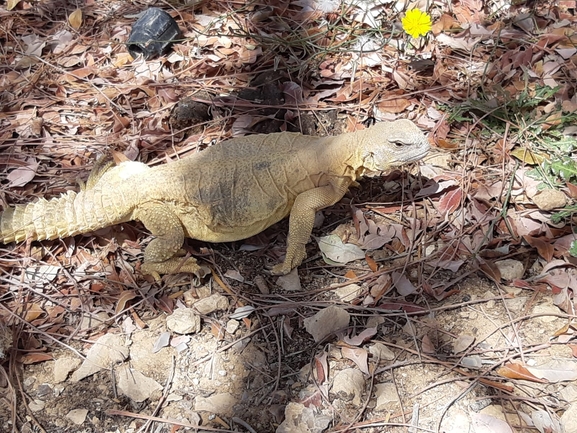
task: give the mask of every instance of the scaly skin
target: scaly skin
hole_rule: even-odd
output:
[[[197,273],[200,269],[194,258],[181,259],[182,247],[185,236],[211,242],[224,242],[245,239],[262,231],[290,214],[286,260],[273,268],[273,274],[286,274],[299,265],[306,256],[305,245],[311,236],[315,212],[339,201],[354,182],[368,172],[377,172],[422,158],[429,151],[429,144],[423,133],[409,120],[399,120],[394,122],[382,122],[364,130],[332,137],[311,137],[289,132],[235,138],[178,161],[152,168],[137,162],[124,162],[102,173],[97,170],[87,183],[86,188],[78,193],[70,192],[60,197],[7,208],[0,216],[0,242],[52,239],[80,234],[130,220],[140,220],[156,238],[145,249],[142,272],[159,278],[160,274],[179,272]]]

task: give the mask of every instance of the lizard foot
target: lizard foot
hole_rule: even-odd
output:
[[[203,266],[199,266],[195,258],[190,257],[186,259],[184,259],[177,257],[173,257],[163,262],[144,262],[141,267],[141,271],[143,275],[152,275],[158,282],[161,274],[173,274],[182,272],[185,273],[192,273],[201,278],[210,273],[209,269]]]
[[[287,254],[285,260],[281,263],[274,266],[270,272],[274,275],[285,275],[291,272],[295,268],[301,264],[306,257],[306,251],[304,245],[299,248],[287,248]]]

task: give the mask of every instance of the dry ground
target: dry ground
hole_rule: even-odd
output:
[[[576,2],[492,2],[274,1],[159,2],[152,4],[171,13],[185,36],[161,58],[132,60],[124,45],[144,2],[98,1],[79,2],[10,0],[0,4],[0,134],[1,198],[3,207],[74,190],[102,154],[157,164],[193,153],[230,136],[292,130],[314,135],[331,135],[364,127],[373,120],[411,119],[428,132],[434,151],[420,165],[366,180],[326,212],[308,247],[309,259],[290,277],[278,279],[267,271],[285,253],[286,221],[247,241],[214,245],[188,240],[186,247],[213,271],[202,280],[188,275],[166,276],[158,283],[139,274],[142,249],[151,239],[140,224],[125,224],[64,240],[3,246],[0,253],[0,432],[126,432],[201,431],[269,432],[577,432],[577,346],[575,342],[575,259],[569,252],[573,239],[572,202],[577,195],[575,160],[577,57]],[[318,239],[331,233],[360,249],[365,258],[329,265],[319,253]],[[434,28],[427,36],[411,40],[399,23],[406,10],[416,7],[431,14]]]

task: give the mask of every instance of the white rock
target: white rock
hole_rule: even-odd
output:
[[[349,284],[349,285],[337,288],[334,291],[341,301],[346,302],[350,302],[354,300],[357,296],[361,294],[362,289],[359,285],[355,284]]]
[[[303,404],[291,402],[285,407],[285,419],[281,425],[277,428],[276,433],[320,433],[324,431],[332,420],[332,417],[322,412],[318,413],[311,408],[307,408]]]
[[[97,372],[103,369],[108,369],[113,367],[114,365],[123,361],[128,357],[129,350],[126,345],[125,338],[117,334],[106,334],[99,338],[86,354],[86,358],[78,370],[73,373],[71,380],[76,382]]]
[[[221,393],[212,395],[206,398],[198,395],[195,399],[194,410],[197,411],[205,411],[224,416],[232,416],[234,412],[232,407],[237,403],[237,399],[229,393]]]
[[[29,402],[28,405],[29,409],[33,412],[38,412],[44,409],[45,405],[45,402],[41,400],[37,399],[34,400]]]
[[[507,281],[511,281],[515,279],[522,279],[524,272],[524,266],[522,262],[516,260],[510,259],[506,259],[495,262],[495,264],[499,270],[502,278]]]
[[[380,362],[392,360],[395,358],[395,354],[388,347],[381,343],[376,343],[368,348],[369,351],[373,356],[374,361],[378,358]]]
[[[399,399],[397,393],[396,386],[392,383],[383,383],[375,385],[375,394],[377,398],[377,402],[374,410],[380,411],[387,410],[396,409],[399,403]]]
[[[54,363],[53,370],[54,382],[58,383],[62,382],[66,380],[70,372],[74,370],[81,364],[81,360],[77,358],[71,358],[67,357],[65,358],[60,358],[56,359]]]
[[[71,420],[74,424],[79,425],[83,424],[85,420],[88,413],[88,410],[84,409],[74,409],[69,412],[66,416],[69,420]]]
[[[349,313],[345,310],[336,306],[330,306],[316,313],[314,316],[304,319],[304,324],[307,332],[313,336],[315,342],[319,342],[328,336],[347,327],[349,323],[350,317]]]
[[[361,398],[365,385],[365,380],[363,374],[360,370],[352,368],[347,368],[338,372],[335,376],[332,386],[331,391],[344,401],[352,401],[354,405],[359,406],[361,403]]]
[[[549,304],[541,304],[543,305],[538,305],[533,308],[532,314],[537,315],[543,315],[535,318],[544,323],[549,323],[554,321],[559,318],[555,316],[561,312],[556,306]]]
[[[577,403],[577,385],[572,383],[570,384],[569,384],[559,392],[560,396],[565,400],[571,403]]]
[[[577,403],[572,403],[562,416],[560,419],[560,423],[563,429],[564,433],[577,433],[577,422],[574,420],[577,420]]]
[[[282,276],[277,279],[276,284],[280,287],[285,291],[301,291],[302,289],[300,279],[297,268],[294,268],[289,274]]]
[[[203,315],[207,315],[215,311],[221,310],[225,310],[229,307],[228,299],[224,296],[220,294],[216,293],[211,295],[207,298],[201,299],[193,304],[193,308],[199,313]]]
[[[162,390],[162,386],[152,379],[146,376],[139,371],[131,368],[127,366],[123,366],[117,370],[116,374],[117,380],[117,385],[120,392],[135,402],[142,402],[149,398],[156,391]]]
[[[230,334],[234,334],[239,327],[240,326],[240,322],[236,320],[232,319],[228,321],[226,325],[226,331]]]
[[[198,332],[201,328],[201,320],[197,313],[192,308],[178,308],[171,315],[166,318],[167,327],[174,332],[180,334],[189,334]]]

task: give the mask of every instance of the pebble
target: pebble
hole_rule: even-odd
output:
[[[198,332],[201,328],[201,320],[197,313],[192,308],[179,308],[166,318],[167,327],[174,332],[180,334],[190,334]]]
[[[224,296],[220,294],[213,294],[209,296],[198,301],[193,304],[193,308],[202,315],[207,315],[215,311],[228,309],[229,306],[228,299]]]
[[[84,409],[74,409],[69,412],[66,416],[69,420],[71,420],[74,424],[79,425],[83,424],[87,416],[88,412],[88,410]]]
[[[544,189],[533,197],[533,201],[537,207],[541,210],[546,211],[551,211],[551,210],[564,207],[567,203],[567,196],[561,191],[554,189]]]
[[[510,259],[506,259],[499,261],[495,262],[495,264],[499,270],[501,275],[502,279],[509,281],[522,278],[524,273],[524,266],[522,262],[516,260]]]
[[[351,401],[354,405],[359,406],[361,403],[361,398],[365,385],[365,380],[363,374],[360,370],[353,368],[347,368],[338,372],[335,376],[332,386],[331,391],[344,401]]]

